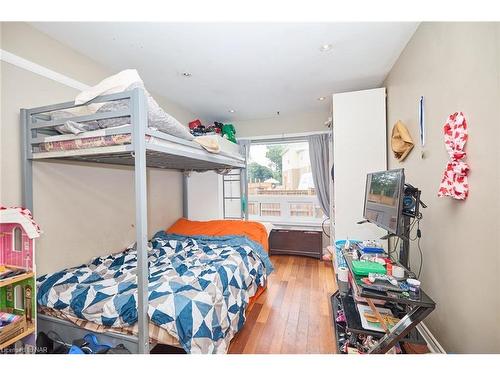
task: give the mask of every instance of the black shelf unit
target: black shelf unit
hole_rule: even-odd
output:
[[[362,325],[359,313],[356,307],[356,303],[353,298],[350,294],[344,296],[339,293],[339,298],[342,304],[347,324],[347,330],[354,333],[361,334],[370,335],[374,337],[379,338],[385,334],[382,332],[376,331],[363,328]]]
[[[334,325],[336,332],[337,346],[339,351],[336,315],[337,317],[336,304],[335,298],[340,301],[346,318],[346,329],[352,333],[370,335],[378,339],[378,344],[368,353],[385,353],[398,343],[402,342],[425,343],[415,326],[420,322],[435,309],[435,303],[422,289],[420,292],[420,298],[417,300],[404,297],[401,293],[391,292],[384,295],[366,290],[358,286],[358,295],[364,298],[382,300],[386,302],[390,306],[401,306],[404,310],[401,315],[397,314],[401,321],[393,327],[388,334],[386,333],[364,329],[361,324],[361,320],[351,291],[344,295],[338,292],[331,296]],[[352,277],[354,278],[351,255],[348,251],[344,251],[343,254]],[[411,275],[410,270],[405,270],[407,276]]]
[[[420,292],[420,298],[417,300],[403,297],[400,293],[394,292],[388,292],[387,296],[379,293],[372,292],[366,289],[360,288],[359,296],[361,297],[373,299],[383,300],[387,302],[391,302],[400,304],[408,306],[420,306],[435,309],[435,303],[422,289]],[[354,276],[352,262],[352,256],[344,250],[343,255],[345,259],[350,273]],[[411,276],[411,272],[405,269],[405,278]],[[404,268],[400,263],[394,263],[396,264]]]
[[[331,301],[334,314],[334,320],[335,328],[339,324],[335,322],[337,311],[335,298],[339,301],[346,317],[346,330],[358,334],[370,335],[376,338],[380,338],[384,336],[384,332],[377,331],[366,329],[362,326],[361,320],[354,300],[352,294],[343,295],[337,292],[331,296]],[[408,342],[422,344],[426,342],[415,327],[404,337],[399,342]],[[338,336],[337,341],[338,343]]]
[[[336,318],[338,314],[339,309],[338,308],[338,304],[340,304],[340,298],[337,303],[337,299],[339,295],[338,291],[331,296],[331,303],[333,314],[333,324],[336,342],[336,350],[337,354],[345,354],[340,351],[340,349],[341,343],[340,345],[339,329],[345,330],[346,328],[342,327],[342,325],[336,322]]]

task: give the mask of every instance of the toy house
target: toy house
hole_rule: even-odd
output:
[[[0,316],[12,321],[8,324],[0,319],[0,351],[20,340],[34,342],[36,305],[35,296],[34,254],[35,248],[35,239],[40,236],[40,229],[33,219],[29,210],[18,208],[2,208],[0,210]]]

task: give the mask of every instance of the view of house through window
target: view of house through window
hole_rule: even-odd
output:
[[[309,155],[309,145],[307,141],[300,141],[291,143],[286,142],[271,144],[251,144],[250,149],[250,156],[248,162],[248,207],[250,219],[286,223],[321,222],[324,216],[317,199],[312,176]]]

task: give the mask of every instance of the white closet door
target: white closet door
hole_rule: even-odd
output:
[[[386,133],[386,99],[385,88],[337,94],[333,94],[334,189],[335,239],[376,239],[387,233],[371,223],[359,225],[355,223],[362,220],[363,214],[365,187],[367,173],[386,170],[387,162]]]

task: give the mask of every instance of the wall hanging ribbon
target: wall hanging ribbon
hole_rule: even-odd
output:
[[[438,197],[449,196],[456,199],[463,200],[467,198],[469,190],[468,180],[467,176],[469,171],[469,165],[462,160],[467,156],[464,150],[468,138],[467,125],[466,119],[462,112],[457,112],[449,116],[444,126],[444,131],[445,147],[450,157],[442,178],[438,193]]]
[[[421,96],[419,100],[419,127],[420,133],[421,153],[421,158],[425,157],[424,151],[425,145],[425,117],[424,100],[424,96]]]

